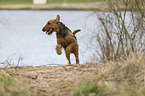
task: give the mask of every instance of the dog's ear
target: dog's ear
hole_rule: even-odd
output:
[[[60,22],[60,16],[58,15],[57,14],[56,23]]]

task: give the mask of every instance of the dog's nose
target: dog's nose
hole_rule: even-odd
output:
[[[42,31],[44,32],[45,31],[43,27]]]

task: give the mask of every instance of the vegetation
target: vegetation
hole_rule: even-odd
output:
[[[0,0],[0,4],[32,4],[34,2],[31,0]]]
[[[2,69],[0,69],[0,96],[36,96],[37,93],[26,85],[25,86],[24,82],[22,82],[19,78],[19,81],[17,77],[17,79],[12,77],[13,76],[11,76],[6,72]]]
[[[108,88],[106,86],[102,86],[98,85],[98,81],[97,80],[89,81],[86,80],[83,84],[82,82],[82,85],[78,85],[78,87],[75,91],[74,89],[74,94],[72,95],[77,96],[91,96],[89,95],[94,96],[106,96],[109,92],[108,93]]]
[[[106,0],[48,0],[48,4],[51,3],[88,3],[93,2],[104,1]],[[0,4],[32,4],[33,2],[33,0],[0,0]]]
[[[68,65],[58,66],[46,66],[34,67],[28,66],[24,67],[6,68],[0,70],[0,95],[5,96],[38,96],[36,95],[45,96],[77,96],[144,96],[145,92],[145,70],[144,72],[145,66],[145,56],[142,54],[135,54],[133,53],[129,55],[131,56],[126,57],[126,60],[122,59],[118,61],[109,61],[105,63],[101,64],[102,63],[96,64],[88,64],[77,66],[79,65],[66,66]]]
[[[82,83],[78,85],[79,87],[74,92],[74,96],[144,96],[145,92],[145,85],[144,81],[145,81],[144,75],[145,77],[145,72],[143,71],[145,67],[145,56],[142,54],[137,55],[135,54],[131,54],[131,56],[127,57],[126,60],[123,59],[117,62],[113,61],[107,62],[104,64],[98,64],[96,71],[96,75],[98,76],[92,79],[88,79],[83,82],[79,81]]]
[[[145,17],[144,13],[145,7],[144,8],[145,3],[144,0],[107,0],[107,4],[109,8],[109,13],[104,12],[104,13],[97,14],[97,18],[99,19],[100,23],[100,28],[99,26],[101,32],[98,33],[96,37],[99,47],[98,51],[99,49],[98,54],[103,61],[114,60],[118,60],[122,58],[125,58],[133,52],[137,54],[145,51],[145,31],[144,33],[145,27]]]
[[[87,81],[78,87],[77,91],[74,92],[75,96],[144,96],[145,92],[145,87],[144,80],[145,72],[143,71],[145,67],[145,42],[145,30],[145,25],[144,27],[145,21],[144,8],[145,2],[142,0],[107,0],[107,4],[109,8],[109,12],[104,12],[97,14],[97,17],[100,22],[100,31],[96,36],[96,38],[95,38],[98,43],[99,47],[100,47],[97,52],[100,57],[101,61],[103,61],[103,64],[98,64],[98,68],[96,71],[98,77],[95,80],[91,81]],[[129,18],[126,17],[131,17]]]

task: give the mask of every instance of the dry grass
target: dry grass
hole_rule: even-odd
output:
[[[36,96],[37,92],[36,94],[35,90],[33,90],[25,84],[19,79],[18,78],[14,78],[7,73],[7,72],[2,69],[1,71],[0,69],[0,96]]]
[[[145,56],[141,55],[143,54],[137,55],[133,54],[125,60],[121,60],[120,62],[111,62],[111,60],[108,64],[102,65],[100,66],[99,73],[98,77],[100,81],[100,84],[102,84],[102,83],[109,88],[109,93],[110,91],[111,96],[144,96],[145,92]]]

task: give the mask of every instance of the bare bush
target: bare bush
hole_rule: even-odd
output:
[[[22,57],[19,57],[16,63],[12,62],[14,60],[11,60],[15,58],[13,57],[17,54],[13,54],[9,56],[9,58],[2,62],[0,62],[0,68],[12,68],[13,67],[14,68],[19,67],[20,63],[22,59]]]
[[[100,14],[97,14],[98,19],[99,19],[101,31],[97,34],[97,41],[99,45],[100,49],[98,52],[98,54],[103,61],[112,60],[118,60],[121,58],[123,58],[130,54],[132,52],[139,53],[144,51],[145,49],[145,24],[145,7],[144,9],[145,1],[143,0],[107,0],[106,2],[109,8],[109,12],[104,12]]]

